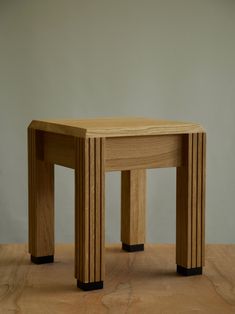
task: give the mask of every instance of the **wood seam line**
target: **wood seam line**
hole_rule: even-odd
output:
[[[80,186],[80,176],[78,176],[76,172],[75,175],[75,238],[77,245],[75,245],[75,260],[76,266],[75,264],[76,269],[75,272],[76,278],[79,277],[80,279],[80,264],[81,266],[80,259],[80,226],[79,228],[80,222],[80,188],[78,191],[78,186]],[[80,140],[76,138],[75,141],[76,145],[75,156],[75,171],[80,171]]]
[[[80,206],[79,210],[80,220],[79,226],[80,232],[80,247],[79,249],[80,259],[79,261],[81,266],[80,267],[81,272],[80,277],[83,281],[84,279],[84,258],[83,254],[84,236],[84,232],[82,226],[82,224],[84,220],[82,208],[84,207],[84,197],[83,193],[84,185],[84,169],[83,165],[84,147],[84,142],[80,137],[79,140],[80,145],[79,149],[80,151],[79,154],[79,158],[80,162],[79,171],[78,175],[80,176],[80,184],[79,190],[80,194],[80,202],[79,206]]]
[[[102,254],[101,249],[102,251],[102,245],[100,241],[100,237],[102,230],[101,231],[102,224],[101,226],[99,219],[100,221],[102,207],[101,206],[102,197],[101,192],[101,144],[101,140],[103,140],[99,138],[96,142],[96,161],[98,165],[96,169],[96,187],[98,188],[98,192],[96,188],[97,197],[97,201],[96,205],[98,208],[96,207],[96,221],[95,225],[97,229],[96,234],[96,239],[95,243],[97,244],[96,249],[96,264],[95,262],[96,270],[95,269],[96,276],[96,281],[100,281],[101,280],[100,265],[100,255]]]
[[[79,225],[81,232],[81,246],[80,250],[81,258],[81,277],[83,280],[84,282],[85,278],[84,275],[85,271],[84,266],[84,261],[85,261],[83,252],[85,243],[84,234],[84,228],[83,230],[82,225],[84,222],[84,210],[82,210],[82,208],[85,209],[85,205],[84,207],[85,202],[84,193],[83,194],[84,186],[84,148],[85,150],[84,140],[80,138],[80,170],[79,168],[81,179],[81,184],[80,189],[81,197],[80,206],[81,206],[79,210],[80,210],[80,218],[81,216],[80,227]]]
[[[102,258],[103,234],[103,223],[102,225],[103,217],[103,187],[102,183],[103,169],[103,163],[102,159],[103,153],[103,140],[101,137],[100,144],[100,179],[99,177],[100,185],[100,216],[99,214],[100,222],[100,250],[99,254],[100,264],[100,281],[102,278]]]
[[[81,272],[82,274],[81,267],[81,255],[80,251],[81,247],[80,245],[81,241],[81,230],[80,225],[81,219],[80,215],[81,199],[81,188],[80,190],[81,184],[80,166],[81,160],[81,155],[80,146],[81,148],[80,138],[75,138],[76,149],[75,152],[75,182],[75,239],[77,244],[75,247],[75,260],[76,266],[75,264],[76,269],[75,272],[76,278],[81,278]]]
[[[101,138],[101,142],[100,157],[101,162],[100,171],[100,191],[101,199],[100,218],[100,238],[101,236],[100,245],[100,279],[101,281],[104,276],[104,251],[105,233],[104,229],[105,219],[105,210],[104,206],[105,206],[104,192],[105,186],[104,187],[105,181],[105,166],[104,164],[105,160],[105,155],[104,157],[105,152],[105,148],[104,146],[105,142],[104,138]]]
[[[129,171],[128,173],[128,177],[129,193],[129,205],[128,203],[129,207],[128,210],[129,220],[129,224],[128,228],[129,232],[128,233],[129,242],[131,245],[132,237],[132,226],[133,228],[131,221],[132,223],[132,213],[133,215],[132,208],[132,200],[133,196],[132,195],[133,190],[132,181],[133,173],[134,169],[133,171]]]
[[[28,177],[29,183],[28,188],[29,194],[32,194],[31,190],[32,184],[32,133],[31,129],[28,129],[28,154],[29,164]],[[32,253],[32,245],[33,247],[32,240],[32,228],[34,227],[33,224],[31,211],[32,209],[32,196],[27,198],[29,199],[29,236],[30,237],[29,246],[30,253]]]
[[[78,153],[76,158],[76,162],[78,162],[78,168],[77,168],[79,179],[79,185],[76,190],[79,189],[79,200],[78,209],[77,209],[79,212],[79,220],[77,228],[79,228],[78,233],[79,231],[79,245],[78,247],[79,261],[78,261],[80,266],[79,267],[80,272],[79,274],[79,278],[81,278],[83,272],[82,271],[82,256],[81,252],[82,248],[81,246],[82,238],[82,230],[80,226],[81,225],[82,217],[81,209],[82,203],[82,175],[81,171],[82,155],[81,149],[82,147],[81,139],[80,138],[77,140],[79,144],[79,148]]]
[[[128,226],[129,230],[129,241],[130,245],[132,243],[133,229],[132,220],[133,222],[133,212],[132,208],[133,198],[133,174],[135,170],[128,172],[129,176],[129,183],[128,181],[129,189],[129,207],[128,211],[129,217],[129,222],[130,226]]]
[[[195,268],[197,263],[197,182],[197,161],[198,153],[197,149],[198,147],[198,143],[197,138],[198,140],[198,134],[193,134],[193,182],[192,180],[193,186],[193,195],[192,200],[193,198],[193,208],[192,206],[193,212],[193,216],[192,214],[193,222],[193,240],[192,245],[193,243],[192,251],[193,253],[192,268]]]
[[[197,222],[198,216],[197,218],[198,214],[198,134],[195,135],[196,145],[196,151],[195,156],[197,156],[196,158],[195,165],[195,182],[196,180],[195,187],[195,221],[194,223],[196,231],[195,232],[196,235],[195,240],[195,244],[194,242],[195,248],[195,260],[194,264],[196,268],[197,266],[197,249],[198,235],[197,228],[198,220]]]
[[[88,176],[86,181],[85,179],[86,188],[84,193],[85,193],[87,198],[86,203],[86,214],[85,212],[86,218],[85,226],[86,232],[86,243],[85,254],[87,254],[87,259],[85,263],[86,273],[86,281],[84,282],[90,281],[90,218],[90,192],[90,139],[84,141],[86,141],[87,148],[85,156],[86,169],[85,175],[86,177],[86,173],[88,173]]]
[[[99,213],[98,217],[101,222],[99,220],[99,245],[98,260],[99,258],[98,264],[99,268],[98,271],[99,277],[98,275],[98,280],[101,281],[102,279],[102,254],[105,253],[101,250],[103,250],[102,235],[102,228],[104,227],[102,221],[103,213],[102,215],[103,205],[103,200],[102,196],[103,188],[102,181],[104,185],[104,182],[101,180],[105,179],[101,176],[103,175],[102,172],[103,167],[102,160],[103,153],[102,148],[103,139],[101,138],[100,138],[98,143],[99,149],[99,170],[98,168],[99,174],[99,178],[98,183],[100,188],[99,189]]]
[[[74,275],[76,279],[77,269],[77,260],[76,255],[77,247],[76,242],[77,244],[77,236],[76,231],[77,215],[76,211],[77,206],[76,193],[76,189],[77,183],[76,185],[77,180],[76,171],[75,169],[74,184],[75,199],[74,202],[75,206],[74,211],[74,217],[75,215],[74,222],[74,239],[75,243],[74,248],[74,260],[75,258],[74,267]],[[77,143],[75,140],[75,168],[76,170],[77,160]]]
[[[197,207],[198,211],[197,216],[197,230],[198,234],[197,239],[197,267],[201,267],[202,265],[201,261],[202,251],[202,225],[202,170],[203,172],[202,163],[202,133],[199,133],[198,136],[198,169],[197,173],[198,181],[198,194],[197,203],[198,201]]]
[[[199,161],[200,163],[199,156],[199,152],[200,154],[199,147],[200,143],[199,142],[199,134],[198,132],[196,136],[197,140],[197,146],[196,144],[197,149],[197,153],[196,170],[196,263],[195,263],[197,268],[198,266],[198,244],[199,238],[198,240],[200,230],[198,230],[199,224],[198,217],[200,208],[199,207],[199,178],[198,180],[199,174]]]
[[[202,243],[201,245],[202,249],[201,260],[201,265],[205,264],[204,263],[203,259],[204,251],[204,246],[205,236],[204,232],[205,216],[205,203],[204,205],[205,200],[205,196],[204,192],[205,188],[205,179],[204,175],[205,167],[205,148],[206,150],[205,143],[206,136],[207,135],[203,134],[202,141],[202,178],[202,199],[201,197],[202,205],[202,218],[201,216],[202,222],[201,224],[202,228],[202,235],[201,239]]]
[[[192,134],[188,134],[188,148],[187,146],[188,152],[187,151],[188,156],[187,175],[187,215],[186,222],[188,225],[187,229],[188,227],[187,238],[188,236],[187,245],[187,250],[189,251],[187,255],[187,267],[191,268],[191,263],[192,255],[191,251],[192,243],[191,244],[192,240],[191,219],[191,201],[192,203],[191,196],[192,188],[191,183],[192,163]]]
[[[198,134],[196,134],[194,135],[195,141],[195,159],[194,164],[195,162],[194,171],[195,171],[194,175],[195,185],[194,194],[195,192],[194,199],[195,199],[194,204],[195,207],[193,208],[194,212],[194,231],[195,239],[193,245],[194,243],[194,262],[193,266],[196,267],[197,263],[197,226],[197,188],[198,180],[197,176],[198,156],[198,143],[197,138],[198,140]]]
[[[31,148],[32,172],[32,185],[34,192],[32,193],[33,195],[33,206],[31,209],[31,214],[33,217],[33,227],[35,231],[35,233],[33,236],[33,251],[37,250],[36,249],[37,243],[36,239],[38,232],[38,227],[36,223],[37,215],[37,210],[35,210],[37,205],[36,201],[37,195],[36,197],[37,185],[37,179],[36,160],[37,157],[36,152],[36,130],[32,130],[31,133],[32,143]],[[33,210],[34,212],[34,213],[32,212]],[[35,253],[34,251],[33,255]]]
[[[96,276],[97,278],[96,271],[96,255],[97,251],[96,242],[97,224],[96,218],[97,210],[97,173],[97,164],[96,160],[97,156],[97,140],[95,137],[94,142],[94,245],[94,281],[96,281]]]
[[[82,217],[81,209],[82,203],[82,175],[81,171],[82,155],[82,149],[81,151],[82,145],[81,140],[79,137],[77,140],[79,144],[78,151],[78,153],[76,157],[76,161],[78,165],[77,170],[78,172],[77,176],[79,176],[79,185],[76,189],[76,193],[78,189],[79,194],[79,198],[78,209],[75,210],[78,211],[79,217],[79,221],[77,224],[77,228],[79,228],[78,233],[79,231],[79,247],[78,245],[79,265],[80,274],[79,272],[79,278],[81,278],[83,272],[82,266],[83,268],[82,258],[82,254],[81,250],[82,250],[81,244],[82,240],[82,230],[80,226],[81,225]]]
[[[77,224],[77,228],[79,228],[78,233],[79,231],[79,236],[78,241],[79,239],[78,247],[78,251],[77,253],[79,257],[79,278],[81,278],[82,272],[82,256],[81,252],[82,246],[81,248],[82,231],[81,227],[80,227],[82,219],[81,211],[82,201],[82,188],[81,190],[82,184],[81,163],[82,156],[81,152],[81,140],[79,137],[77,140],[78,144],[78,150],[76,158],[76,163],[78,163],[77,169],[78,173],[77,175],[79,178],[79,183],[78,181],[79,186],[77,187],[76,188],[76,194],[78,189],[79,195],[79,199],[78,208],[75,210],[78,211],[79,219],[78,223]]]
[[[85,238],[86,234],[85,233],[85,227],[84,225],[86,221],[85,218],[86,203],[85,205],[86,200],[86,196],[84,195],[85,187],[85,174],[86,168],[85,170],[86,165],[85,164],[86,144],[85,139],[81,139],[81,162],[82,162],[81,166],[82,184],[80,188],[81,188],[82,192],[82,201],[81,205],[82,207],[80,208],[82,220],[81,221],[80,227],[82,231],[82,246],[81,250],[82,260],[82,275],[83,281],[84,283],[86,278],[85,269],[85,260],[86,262],[85,249],[86,243]],[[83,227],[82,225],[83,223]]]
[[[194,189],[194,194],[193,201],[194,199],[193,208],[193,229],[194,233],[193,250],[193,267],[196,267],[196,263],[197,245],[197,231],[196,227],[197,223],[197,134],[194,134],[194,142],[195,140],[194,147],[194,157],[195,159],[193,164],[194,166],[194,172],[193,176],[194,180],[193,179]]]
[[[85,182],[85,176],[86,166],[85,162],[86,148],[87,150],[85,139],[81,139],[81,148],[82,162],[81,166],[82,182],[82,187],[81,185],[82,193],[82,206],[80,210],[82,214],[81,228],[82,232],[82,253],[81,251],[82,257],[82,268],[83,274],[82,272],[83,282],[85,282],[86,277],[86,273],[85,264],[87,257],[85,256],[86,236],[85,229],[86,217],[86,207]]]
[[[92,237],[91,240],[92,254],[91,259],[92,257],[91,264],[93,263],[93,266],[91,270],[92,271],[91,276],[92,274],[93,280],[91,281],[95,281],[95,260],[96,262],[95,253],[95,239],[96,227],[95,222],[96,204],[96,176],[95,178],[96,171],[95,173],[96,165],[96,158],[95,160],[96,154],[95,155],[96,144],[95,146],[96,138],[92,139],[92,147],[93,155],[91,156],[92,160],[93,169],[92,176],[93,188],[91,192],[92,192],[92,201],[93,205],[91,210],[92,210],[92,228],[91,233]]]
[[[96,267],[97,259],[96,257],[97,253],[97,248],[96,244],[98,228],[97,227],[97,210],[98,212],[97,203],[97,195],[98,197],[97,188],[97,140],[99,139],[95,138],[94,139],[94,239],[93,243],[94,251],[94,281],[97,281],[97,271]]]
[[[203,156],[204,149],[203,148],[203,132],[202,134],[201,144],[202,146],[201,153],[202,155],[201,160],[202,164],[201,175],[200,173],[201,177],[201,258],[200,262],[202,267],[203,265],[203,256],[202,258],[203,252],[202,253],[203,249],[203,242],[202,244],[203,240],[203,169],[204,165]]]
[[[194,135],[190,134],[187,136],[189,137],[189,141],[188,145],[190,148],[188,147],[188,154],[190,154],[190,156],[188,156],[188,160],[190,164],[189,163],[187,171],[188,173],[188,180],[187,184],[189,185],[188,188],[188,194],[189,192],[188,198],[188,202],[187,207],[188,205],[187,213],[187,224],[191,223],[190,224],[189,229],[190,227],[190,234],[186,235],[191,237],[188,240],[189,243],[190,241],[190,244],[188,248],[190,249],[188,256],[190,256],[190,261],[187,261],[187,266],[189,263],[190,269],[192,266],[192,174],[193,164],[192,160],[193,154],[193,136]],[[188,216],[189,214],[190,216],[189,218]]]
[[[191,179],[191,208],[190,207],[191,213],[191,267],[189,268],[192,268],[193,260],[193,159],[194,161],[193,154],[194,154],[193,147],[194,139],[192,134],[192,153],[191,170],[191,174],[192,172]]]
[[[32,231],[31,233],[32,225],[32,214],[31,216],[32,199],[31,201],[32,196],[30,197],[29,195],[31,194],[32,178],[32,159],[31,155],[32,145],[32,140],[31,129],[28,129],[28,161],[29,165],[28,174],[28,196],[29,210],[28,208],[29,214],[29,220],[28,224],[29,232],[29,249],[31,254],[32,252]]]
[[[202,140],[202,252],[201,256],[202,262],[201,260],[203,266],[204,265],[205,253],[205,211],[206,187],[206,133],[203,133]]]
[[[199,195],[199,160],[199,134],[196,135],[197,141],[197,146],[196,144],[197,152],[196,170],[196,205],[196,261],[195,263],[197,268],[198,264],[198,240],[199,234],[198,229],[199,223],[198,219],[199,211],[200,210],[198,206],[199,206],[199,199],[198,201]]]
[[[103,183],[104,185],[106,183],[101,180],[104,180],[106,178],[103,178],[103,165],[104,167],[103,160],[104,156],[103,147],[104,140],[101,138],[99,142],[99,156],[100,160],[99,177],[100,191],[99,189],[100,196],[99,207],[100,205],[99,220],[100,225],[99,236],[99,243],[100,241],[99,253],[98,258],[99,256],[99,280],[102,280],[102,275],[103,277],[102,270],[102,262],[103,258],[102,255],[104,253],[103,250],[103,241],[102,243],[103,235],[103,230],[104,226],[102,222],[103,220],[103,212],[104,208],[103,199]]]
[[[86,187],[84,191],[85,197],[86,197],[85,206],[85,221],[84,228],[86,233],[85,238],[86,243],[85,250],[85,254],[87,254],[87,259],[85,263],[85,269],[86,275],[85,282],[89,282],[90,280],[90,240],[89,242],[90,236],[90,206],[89,208],[90,202],[90,160],[89,156],[90,150],[90,139],[85,139],[85,141],[87,145],[87,149],[85,155],[85,159],[86,167],[87,167],[84,174],[85,178],[85,183]],[[87,180],[86,178],[87,175]]]
[[[91,280],[91,234],[92,230],[91,225],[91,199],[92,195],[91,184],[91,162],[93,162],[91,159],[91,138],[89,138],[88,152],[88,156],[89,174],[88,178],[89,182],[89,195],[88,202],[89,220],[89,224],[88,222],[89,228],[89,236],[88,240],[89,246],[89,264],[88,268],[89,278],[89,283]]]
[[[36,207],[36,199],[35,195],[36,185],[36,168],[35,164],[36,156],[35,142],[36,132],[31,130],[31,159],[32,165],[31,163],[32,168],[31,172],[32,188],[34,189],[34,193],[31,192],[33,196],[32,198],[33,202],[32,201],[31,215],[33,218],[33,227],[35,231],[35,234],[37,234],[37,226],[35,221],[36,219],[36,210],[34,214],[32,212],[34,207],[35,209]],[[32,243],[33,247],[33,251],[35,251],[36,243],[36,237],[34,236],[32,231],[32,236],[33,240]]]

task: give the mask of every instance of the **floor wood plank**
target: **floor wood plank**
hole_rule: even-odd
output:
[[[203,276],[183,277],[175,273],[175,245],[146,245],[145,252],[129,253],[121,251],[121,245],[108,245],[105,252],[106,264],[105,289],[96,291],[84,292],[76,288],[76,282],[74,278],[74,246],[69,244],[56,246],[55,264],[34,265],[29,262],[29,256],[27,252],[27,245],[21,244],[13,244],[9,245],[3,244],[0,248],[0,313],[46,314],[57,313],[134,313],[175,313],[209,313],[214,314],[235,313],[235,245],[206,245],[206,266]]]

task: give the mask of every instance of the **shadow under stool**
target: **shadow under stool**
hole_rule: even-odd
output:
[[[202,274],[205,258],[205,187],[206,133],[200,124],[182,122],[166,121],[142,118],[102,118],[82,120],[58,120],[32,121],[28,128],[29,209],[29,250],[32,262],[37,264],[54,262],[54,164],[65,166],[75,170],[75,275],[78,287],[84,290],[90,290],[103,288],[104,275],[105,213],[105,171],[121,171],[121,234],[122,248],[129,252],[144,250],[145,234],[145,216],[146,168],[177,167],[176,210],[176,256],[177,272],[183,275],[191,275]]]

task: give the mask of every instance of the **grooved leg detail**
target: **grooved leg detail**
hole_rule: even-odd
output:
[[[87,139],[79,138],[76,141],[76,156],[75,179],[75,276],[78,280],[80,287],[97,287],[101,284],[95,284],[103,281],[104,271],[104,263],[103,259],[104,249],[104,178],[105,174],[104,165],[104,138]]]
[[[184,156],[186,156],[183,166],[177,168],[177,197],[176,234],[176,262],[180,270],[185,269],[185,273],[190,274],[195,272],[197,275],[205,262],[205,226],[205,176],[206,140],[206,133],[196,133],[194,134],[189,134],[184,136],[183,151]]]

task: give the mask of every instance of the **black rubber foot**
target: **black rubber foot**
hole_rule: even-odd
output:
[[[139,244],[131,245],[123,243],[122,244],[122,249],[128,252],[131,252],[144,251],[144,244]]]
[[[202,273],[202,267],[191,268],[187,268],[177,265],[177,272],[182,275],[186,276],[201,275]]]
[[[78,280],[77,281],[77,287],[85,291],[89,291],[93,290],[102,289],[103,287],[103,281],[95,282],[84,283]]]
[[[54,262],[54,255],[44,256],[38,257],[34,257],[36,256],[31,255],[31,262],[35,264],[39,264],[52,263]]]

